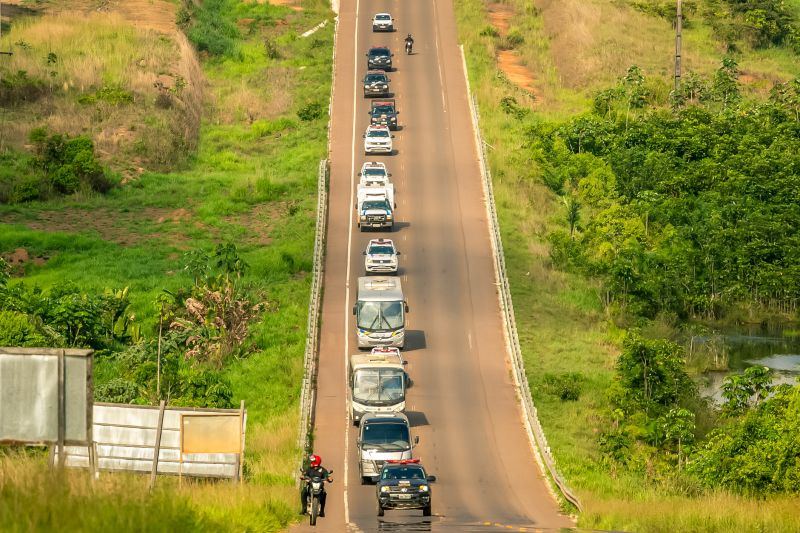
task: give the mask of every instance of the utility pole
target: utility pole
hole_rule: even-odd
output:
[[[674,85],[674,94],[677,96],[680,90],[681,72],[681,51],[682,47],[681,43],[682,35],[682,0],[677,0],[676,25],[675,52],[675,62]]]

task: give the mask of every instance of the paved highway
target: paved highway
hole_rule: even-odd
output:
[[[451,0],[342,0],[339,18],[333,100],[329,210],[314,451],[323,457],[323,465],[334,470],[335,483],[329,485],[326,517],[318,519],[317,531],[491,531],[495,530],[550,531],[573,526],[569,518],[561,515],[532,453],[524,428],[510,373],[495,282],[484,201]],[[414,386],[408,391],[407,413],[412,423],[412,434],[421,437],[415,455],[438,480],[432,486],[434,516],[423,518],[420,511],[387,511],[383,519],[376,516],[375,487],[360,485],[355,443],[356,431],[347,418],[346,358],[357,351],[352,310],[358,277],[363,275],[363,250],[370,237],[391,236],[401,252],[399,271],[410,308],[404,354]],[[398,103],[400,130],[395,133],[395,155],[364,157],[361,135],[368,124],[369,101],[362,96],[360,81],[366,70],[366,51],[371,45],[387,44],[395,53],[391,88]],[[392,233],[359,232],[354,219],[356,173],[366,159],[384,161],[393,175],[397,198],[396,227]],[[396,33],[372,33],[371,15],[384,10],[394,14]],[[406,57],[402,41],[409,31],[415,37],[414,54]],[[297,529],[311,530],[307,524]]]

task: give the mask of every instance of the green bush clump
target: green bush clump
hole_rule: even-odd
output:
[[[78,99],[79,103],[86,104],[93,104],[102,101],[116,106],[133,103],[134,101],[134,95],[125,89],[120,85],[106,85],[99,89],[94,93],[81,95]]]
[[[235,22],[231,18],[231,7],[228,0],[207,0],[201,3],[186,3],[186,13],[179,13],[181,26],[185,28],[187,36],[198,51],[207,53],[213,56],[228,56],[236,50],[236,41],[240,34]]]
[[[70,137],[62,134],[49,134],[45,128],[35,128],[30,135],[30,140],[34,144],[37,156],[35,163],[38,168],[42,170],[51,187],[57,192],[63,194],[71,194],[83,188],[103,193],[107,192],[115,185],[106,171],[95,157],[93,141],[85,136]]]
[[[572,372],[556,374],[547,373],[543,375],[544,386],[544,390],[548,393],[564,401],[577,401],[580,397],[582,391],[584,378],[580,373]]]
[[[324,109],[322,105],[318,102],[312,102],[302,107],[297,113],[298,118],[303,121],[312,121],[317,119],[321,117],[324,113]]]
[[[19,103],[26,103],[35,101],[47,92],[47,84],[43,81],[39,79],[30,77],[26,71],[21,70],[11,73],[4,73],[0,80],[0,104],[5,105],[11,105]]]
[[[11,310],[0,310],[0,346],[29,347],[39,347],[47,345],[47,340],[31,322],[29,317],[22,313]]]

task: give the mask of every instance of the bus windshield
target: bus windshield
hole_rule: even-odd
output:
[[[358,370],[354,373],[353,386],[353,399],[367,405],[389,405],[401,402],[404,398],[404,371],[396,368],[364,368]]]
[[[385,302],[367,301],[359,301],[357,304],[357,327],[361,329],[373,331],[390,331],[397,330],[404,327],[404,315],[402,302],[398,301]]]

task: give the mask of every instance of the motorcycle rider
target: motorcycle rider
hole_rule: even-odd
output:
[[[414,39],[413,39],[411,34],[409,32],[406,37],[405,40],[406,49],[410,51],[413,45]]]
[[[300,499],[301,501],[301,510],[299,514],[307,514],[306,503],[309,487],[309,485],[304,481],[309,480],[313,477],[318,477],[329,483],[333,481],[332,476],[325,468],[321,466],[322,461],[320,456],[313,454],[309,456],[309,466],[303,473],[303,480]],[[323,489],[320,498],[320,507],[319,516],[324,517],[325,504],[326,500],[326,494],[323,481]]]

